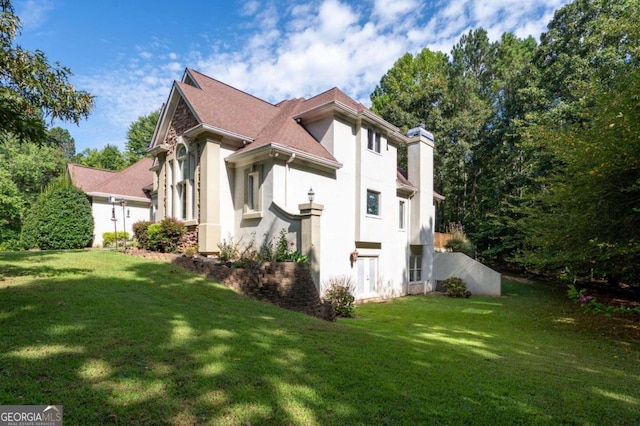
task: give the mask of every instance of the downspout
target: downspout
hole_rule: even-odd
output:
[[[290,158],[286,161],[285,168],[285,206],[288,207],[288,180],[289,168],[290,163],[292,163],[296,156],[296,153],[292,153]]]

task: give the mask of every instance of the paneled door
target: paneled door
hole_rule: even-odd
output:
[[[358,298],[369,298],[378,296],[376,286],[378,275],[378,257],[359,257],[357,261],[358,274],[357,293]]]

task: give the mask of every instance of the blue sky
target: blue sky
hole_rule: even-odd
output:
[[[311,0],[299,3],[275,0],[216,1],[114,0],[13,0],[16,12],[23,22],[23,28],[17,42],[27,49],[44,51],[50,62],[60,62],[74,73],[72,81],[76,87],[96,95],[96,105],[90,117],[79,125],[56,123],[68,129],[75,140],[77,151],[114,144],[124,149],[128,126],[139,117],[159,108],[166,101],[173,80],[181,78],[185,67],[193,68],[226,83],[271,102],[294,97],[308,97],[336,86],[355,99],[369,105],[369,96],[386,71],[406,52],[416,53],[425,47],[449,53],[461,34],[480,27],[487,30],[492,41],[508,30],[520,37],[532,35],[538,39],[556,10],[569,0],[459,0],[437,1],[405,0]]]

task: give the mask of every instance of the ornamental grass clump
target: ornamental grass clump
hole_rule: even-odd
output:
[[[324,299],[333,306],[336,316],[341,317],[352,317],[355,309],[355,299],[354,295],[355,289],[355,285],[351,277],[347,275],[344,275],[330,278],[325,285],[326,289]]]
[[[474,254],[474,249],[473,245],[466,235],[464,231],[464,226],[460,223],[451,223],[449,226],[449,233],[452,234],[452,238],[446,242],[445,247],[448,251],[454,252],[458,252],[463,253],[472,258]]]

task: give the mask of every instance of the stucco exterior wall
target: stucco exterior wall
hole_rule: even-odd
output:
[[[321,221],[321,246],[320,289],[322,293],[328,280],[333,277],[349,276],[354,283],[358,283],[359,267],[358,262],[374,261],[377,268],[377,280],[374,293],[356,290],[357,299],[373,297],[392,297],[406,294],[408,274],[407,267],[407,256],[408,250],[407,229],[400,231],[398,217],[399,200],[396,189],[396,164],[397,148],[392,144],[388,144],[386,138],[382,137],[380,154],[367,149],[366,130],[336,118],[330,126],[326,121],[308,126],[316,137],[322,136],[321,143],[327,148],[331,147],[333,155],[344,165],[332,176],[304,173],[316,193],[314,201],[324,206]],[[367,189],[374,190],[380,193],[380,216],[366,215],[366,199]],[[350,254],[357,248],[360,258],[353,265],[350,261]],[[404,199],[408,215],[410,200]],[[304,193],[304,187],[298,190]]]
[[[102,237],[104,232],[114,232],[114,222],[111,220],[112,216],[112,205],[106,197],[98,197],[94,196],[92,199],[92,213],[94,218],[93,247],[102,247]],[[118,232],[123,232],[123,223],[126,225],[126,230],[131,238],[133,237],[132,226],[135,222],[143,220],[147,221],[150,220],[150,201],[146,203],[138,201],[128,201],[124,212],[125,218],[123,222],[123,213],[122,207],[117,203],[115,207],[116,227]],[[128,209],[130,217],[125,217]]]
[[[367,276],[369,287],[356,290],[356,298],[393,297],[407,294],[409,273],[408,269],[409,247],[413,234],[433,232],[433,179],[420,179],[425,188],[419,205],[410,198],[410,191],[397,191],[397,146],[388,142],[388,135],[396,137],[389,127],[379,128],[369,123],[370,117],[353,117],[338,113],[328,116],[323,114],[314,117],[314,122],[302,124],[333,156],[342,166],[334,170],[316,160],[292,155],[292,151],[258,148],[237,153],[241,141],[235,146],[225,146],[236,142],[208,131],[194,138],[201,147],[196,188],[198,192],[198,214],[194,224],[198,224],[201,253],[214,253],[218,251],[213,241],[222,241],[232,236],[235,242],[242,241],[243,246],[252,242],[257,250],[266,239],[275,239],[282,228],[287,231],[288,240],[294,242],[293,250],[300,248],[303,220],[298,206],[309,202],[307,193],[311,187],[315,194],[314,204],[320,205],[319,262],[317,285],[322,295],[326,281],[333,277],[348,276],[355,283]],[[168,160],[174,159],[173,146],[194,119],[183,105],[179,104],[165,140],[172,147],[166,155]],[[261,208],[257,211],[245,212],[248,173],[259,174]],[[167,189],[167,164],[162,162],[158,188],[161,214],[164,203],[170,213],[171,200],[163,201],[162,193],[176,199]],[[379,192],[379,215],[367,214],[367,190]],[[367,148],[367,128],[380,132],[380,153]],[[432,151],[428,155],[421,152],[419,160],[425,168],[419,176],[433,175]],[[424,274],[431,277],[431,251],[424,249]],[[399,203],[402,199],[405,204],[404,230],[399,228]],[[350,256],[357,249],[359,258],[356,262],[350,262]],[[418,243],[426,245],[431,239],[419,238]]]

